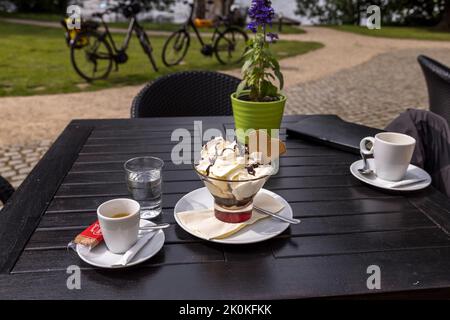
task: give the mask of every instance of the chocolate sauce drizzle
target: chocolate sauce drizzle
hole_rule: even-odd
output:
[[[248,174],[255,176],[256,173],[254,169],[259,167],[259,164],[255,163],[253,164],[252,164],[246,167]]]
[[[217,157],[222,156],[226,149],[227,150],[231,150],[235,152],[238,148],[239,150],[239,146],[237,143],[232,147],[234,148],[223,148],[219,154],[217,143],[215,146],[215,154],[213,157],[209,157],[209,161],[210,163],[208,167],[206,169],[206,176],[210,176],[210,169],[215,163],[217,159]],[[255,176],[256,173],[254,169],[258,167],[259,166],[258,162],[250,165],[249,164],[246,168],[248,174]],[[248,145],[245,145],[244,150],[244,154],[248,155],[249,154],[249,150]],[[202,148],[206,148],[206,144],[205,146]],[[235,141],[237,141],[236,138]]]
[[[212,165],[211,163],[206,169],[206,176],[209,176],[210,172],[210,167],[211,169]]]
[[[214,165],[217,158],[218,157],[216,157],[211,158],[210,156],[209,160],[210,164],[209,165],[206,169],[206,175],[209,176],[210,172],[210,168]]]

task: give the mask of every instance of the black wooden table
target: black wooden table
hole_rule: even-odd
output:
[[[214,244],[192,237],[175,224],[172,207],[185,194],[203,185],[189,165],[175,166],[170,160],[170,153],[175,143],[170,140],[171,132],[178,127],[194,131],[194,120],[203,120],[203,129],[232,127],[232,117],[205,118],[201,119],[183,118],[112,120],[75,120],[65,130],[32,172],[0,214],[0,298],[99,298],[242,299],[290,298],[384,294],[410,297],[425,294],[448,295],[450,283],[450,201],[432,188],[409,195],[390,194],[364,185],[350,175],[349,166],[358,156],[306,141],[287,138],[288,154],[282,158],[279,174],[269,180],[266,186],[289,201],[296,217],[303,223],[291,227],[281,235],[264,243],[240,246]],[[165,160],[163,196],[164,211],[157,221],[173,224],[166,232],[166,244],[157,255],[142,265],[125,270],[102,270],[83,263],[73,251],[66,249],[68,242],[96,219],[96,206],[111,198],[128,196],[122,167],[125,160],[140,155],[155,155]],[[69,275],[66,271],[69,265],[81,266],[81,290],[68,290],[65,283]],[[379,266],[381,271],[381,290],[367,289],[368,268],[371,264]],[[286,116],[285,123],[301,120],[302,116]]]

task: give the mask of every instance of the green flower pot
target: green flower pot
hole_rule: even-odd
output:
[[[286,96],[280,95],[281,100],[270,102],[257,102],[241,100],[236,97],[236,93],[232,93],[231,97],[233,114],[235,123],[235,128],[242,130],[237,131],[237,137],[240,143],[245,143],[245,132],[250,129],[266,129],[269,134],[271,133],[270,129],[279,129],[283,115],[286,101]]]

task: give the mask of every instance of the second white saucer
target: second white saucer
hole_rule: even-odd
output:
[[[425,179],[424,181],[412,184],[396,187],[389,186],[395,182],[385,180],[378,177],[374,174],[368,175],[364,175],[359,172],[358,169],[363,167],[363,160],[359,160],[350,165],[350,170],[353,175],[354,176],[361,181],[366,183],[383,189],[395,191],[414,191],[423,189],[427,187],[431,184],[432,180],[430,176],[427,172],[420,168],[411,164],[409,166],[405,175],[404,180],[415,179]],[[369,168],[375,171],[374,159],[368,159]]]

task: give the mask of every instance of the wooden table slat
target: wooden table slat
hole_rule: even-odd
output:
[[[153,152],[124,153],[116,154],[112,153],[92,154],[80,154],[77,159],[76,163],[110,163],[119,162],[123,163],[129,159],[140,156],[153,156],[158,157],[166,161],[171,161],[171,152]],[[322,158],[337,158],[344,157],[348,159],[351,164],[355,158],[355,156],[342,151],[336,151],[328,149],[311,149],[306,152],[301,149],[294,149],[285,154],[282,158],[296,158],[294,159],[304,158],[311,159],[306,161],[312,161],[316,160],[320,162]],[[295,161],[287,159],[287,161]]]
[[[328,166],[345,165],[357,159],[354,155],[349,156],[336,156],[312,157],[282,157],[280,160],[280,166]],[[72,173],[79,172],[124,172],[124,164],[129,158],[123,160],[107,161],[87,162],[79,161],[75,162],[70,172]],[[165,162],[164,170],[187,170],[192,168],[192,164],[183,164],[175,165],[170,160],[169,154],[164,160]]]
[[[171,134],[167,134],[166,136],[162,137],[130,137],[126,139],[122,138],[89,138],[86,142],[84,146],[87,147],[106,147],[110,148],[125,147],[133,145],[136,146],[143,146],[164,145],[193,144],[197,139],[192,138],[188,140],[171,140]],[[288,149],[307,149],[322,148],[313,143],[304,141],[288,139],[283,138]],[[206,143],[206,141],[203,141],[202,144]],[[197,140],[201,141],[200,139]]]
[[[171,152],[177,145],[186,149],[194,150],[194,146],[193,142],[174,142],[170,141],[170,136],[166,138],[166,143],[161,143],[155,144],[144,141],[135,143],[125,144],[114,144],[110,145],[106,144],[85,145],[80,152],[81,155],[88,154],[106,154],[111,153],[115,154],[132,153],[138,153],[155,152],[159,153],[164,152]],[[325,152],[329,151],[329,148],[317,146],[312,146],[307,144],[299,143],[295,141],[289,141],[285,144],[290,153],[295,152],[297,153],[302,151],[307,154],[309,150],[319,151]],[[202,144],[198,145],[201,147]]]
[[[427,190],[428,192],[423,191],[415,195],[411,195],[409,199],[413,205],[419,209],[437,225],[448,235],[450,235],[450,201],[446,196],[434,189],[430,189],[432,190]]]
[[[285,177],[274,179],[269,179],[266,183],[264,187],[270,190],[275,190],[292,188],[301,189],[329,188],[342,187],[357,187],[362,185],[359,181],[348,175],[349,176],[307,177]],[[62,184],[54,198],[69,197],[84,197],[107,196],[123,196],[129,194],[126,185],[122,182],[109,183],[107,189],[103,183],[94,184]],[[203,182],[198,181],[184,181],[183,183],[167,181],[163,181],[163,193],[165,194],[186,192],[186,190],[193,190],[204,186]]]
[[[95,268],[81,261],[78,256],[74,251],[65,249],[55,249],[51,250],[26,250],[19,259],[12,272],[15,273],[19,272],[65,270],[71,265],[77,265],[83,269],[91,269]],[[174,264],[206,263],[214,261],[224,261],[224,256],[220,246],[206,246],[202,244],[188,243],[182,246],[178,245],[165,244],[164,250],[161,251],[151,259],[141,264],[144,266],[162,266]]]
[[[450,247],[450,243],[448,238],[436,227],[430,228],[402,231],[391,231],[360,233],[355,233],[343,235],[332,235],[320,236],[320,240],[316,237],[304,237],[292,238],[288,241],[279,241],[277,246],[274,247],[274,255],[278,258],[308,256],[330,255],[356,253],[363,253],[381,251],[398,250],[402,249],[413,250],[420,248],[439,247]]]
[[[328,167],[322,166],[285,167],[280,167],[278,175],[271,178],[272,179],[276,179],[284,177],[309,177],[332,176],[336,176],[349,175],[348,167],[344,165],[337,165]],[[64,180],[63,184],[87,184],[92,183],[96,184],[103,183],[112,183],[125,181],[125,177],[123,172],[69,172],[69,173]],[[198,175],[192,170],[173,170],[171,171],[167,170],[163,172],[163,177],[164,181],[198,181]]]

